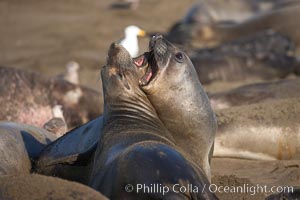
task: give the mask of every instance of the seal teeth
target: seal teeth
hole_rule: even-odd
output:
[[[153,74],[152,71],[151,67],[149,66],[144,76],[139,80],[139,84],[142,86],[147,85],[152,77]]]

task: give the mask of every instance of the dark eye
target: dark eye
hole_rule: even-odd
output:
[[[184,57],[183,53],[179,52],[175,54],[176,59],[178,62],[182,62]]]

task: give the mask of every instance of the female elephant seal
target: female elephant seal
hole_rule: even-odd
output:
[[[143,91],[139,87],[139,80],[136,69],[129,54],[121,45],[112,44],[109,53],[107,65],[102,69],[101,73],[103,85],[104,99],[104,110],[102,136],[97,147],[94,159],[94,164],[90,180],[90,185],[111,199],[212,199],[216,199],[216,196],[205,189],[204,184],[208,184],[208,180],[202,172],[200,168],[196,165],[175,145],[174,140],[171,134],[163,125],[156,113],[154,108]],[[138,184],[143,184],[146,186],[151,187],[156,184],[160,187],[170,188],[169,192],[148,192],[139,188]],[[189,191],[183,193],[172,190],[175,184],[185,187],[191,184],[204,191],[193,192]],[[130,192],[124,190],[129,183]]]
[[[43,129],[19,123],[7,122],[0,122],[0,156],[1,160],[0,165],[0,176],[5,175],[14,175],[19,174],[30,173],[32,168],[32,164],[38,157],[44,147],[57,138],[55,135]]]
[[[215,142],[214,157],[228,157],[248,159],[267,160],[296,160],[300,159],[300,98],[297,98],[291,98],[275,100],[271,102],[259,103],[249,105],[232,107],[230,108],[221,110],[217,112],[218,122],[218,131]]]
[[[227,108],[235,106],[248,105],[256,103],[271,102],[281,99],[295,98],[300,97],[300,91],[299,87],[300,83],[300,78],[296,78],[289,80],[283,80],[261,83],[257,83],[243,86],[227,91],[220,92],[209,95],[212,106],[214,110],[218,110]]]
[[[88,187],[81,184],[60,179],[59,178],[43,176],[35,174],[27,175],[10,176],[0,177],[0,199],[3,200],[109,200],[98,192]]]
[[[143,75],[140,80],[140,84],[142,89],[147,95],[149,99],[154,106],[159,117],[167,128],[172,134],[176,142],[184,151],[190,155],[194,162],[198,164],[205,172],[210,179],[210,162],[213,150],[213,146],[217,125],[215,115],[211,107],[207,96],[200,83],[193,65],[189,58],[181,51],[173,45],[165,40],[160,34],[152,38],[149,45],[150,52],[138,58],[134,61],[139,68]],[[146,56],[148,60],[148,67],[144,66]]]

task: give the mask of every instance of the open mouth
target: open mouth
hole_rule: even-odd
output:
[[[154,52],[152,51],[148,52],[147,52],[142,55],[138,57],[133,59],[134,64],[136,65],[139,71],[139,77],[140,75],[139,84],[140,86],[144,86],[149,84],[153,79],[156,75],[158,71],[158,67],[155,59]]]

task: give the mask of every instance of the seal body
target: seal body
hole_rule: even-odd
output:
[[[139,87],[139,79],[137,75],[137,69],[134,65],[128,53],[122,46],[113,44],[110,48],[107,65],[103,68],[101,73],[102,77],[104,98],[104,110],[102,136],[95,153],[92,174],[90,178],[90,186],[99,191],[111,199],[179,199],[186,198],[186,195],[201,199],[215,199],[215,196],[206,190],[202,193],[197,193],[187,192],[187,194],[177,193],[171,191],[164,195],[160,192],[152,193],[142,192],[135,186],[139,183],[143,183],[147,185],[153,183],[159,183],[163,186],[178,184],[181,186],[186,186],[190,183],[202,188],[208,181],[200,168],[191,161],[188,156],[176,146],[171,134],[163,125],[159,119],[153,107],[144,93]],[[126,192],[124,188],[127,184],[132,184],[133,188],[132,192]]]
[[[294,19],[299,15],[300,6],[298,1],[291,1],[287,2],[283,2],[274,8],[249,18],[241,22],[234,23],[226,21],[220,21],[214,22],[211,17],[202,17],[200,21],[178,22],[173,26],[167,35],[167,38],[172,42],[180,45],[201,48],[213,47],[225,42],[266,30],[270,29],[280,33],[290,38],[298,46],[300,41],[299,32],[297,28],[297,23]],[[208,14],[204,14],[204,16],[209,16]],[[206,12],[198,12],[202,14]]]
[[[0,80],[0,105],[2,111],[0,114],[0,120],[5,121],[13,121],[28,124],[39,127],[41,127],[47,122],[54,117],[52,113],[52,107],[58,104],[62,106],[67,124],[69,128],[75,127],[95,118],[102,113],[102,101],[101,94],[93,90],[83,86],[73,84],[67,81],[54,78],[50,79],[44,77],[39,74],[9,67],[0,67],[0,74],[2,78]]]
[[[248,105],[256,103],[271,102],[281,99],[295,98],[300,97],[300,89],[299,91],[300,79],[296,78],[291,80],[282,80],[263,83],[259,83],[242,86],[228,91],[220,92],[209,95],[210,101],[213,108],[215,110],[223,109],[235,106]]]
[[[294,98],[280,99],[275,101],[234,107],[217,111],[218,123],[218,131],[215,142],[215,146],[214,157],[231,157],[248,159],[271,160],[280,160],[299,159],[300,145],[300,126],[299,122],[300,118],[300,99],[299,98]]]
[[[1,156],[0,171],[0,175],[13,175],[30,173],[32,169],[32,164],[36,161],[42,150],[45,146],[56,139],[55,135],[43,129],[23,124],[10,122],[0,122],[0,152]]]
[[[34,174],[30,175],[7,176],[0,178],[0,198],[3,199],[17,200],[21,199],[26,200],[38,199],[51,200],[56,199],[75,200],[73,199],[82,200],[89,200],[93,199],[102,200],[108,200],[98,192],[86,186],[82,185],[78,183],[68,181],[53,177],[48,177]]]
[[[146,82],[141,85],[142,90],[146,93],[148,98],[154,106],[161,120],[166,127],[172,134],[176,142],[193,160],[196,163],[203,168],[207,176],[210,178],[210,162],[213,149],[213,145],[217,126],[215,115],[211,107],[207,96],[200,83],[196,72],[192,63],[186,54],[158,35],[152,38],[149,45],[150,51],[148,56],[149,65],[146,73],[141,79],[146,79]],[[149,74],[151,75],[149,79]]]
[[[294,55],[295,51],[295,47],[292,41],[288,38],[278,33],[271,31],[265,31],[248,36],[239,38],[229,42],[226,42],[218,47],[205,49],[195,49],[188,51],[188,53],[195,68],[202,84],[208,84],[217,81],[237,81],[250,79],[251,80],[270,80],[276,78],[283,78],[290,74],[293,74],[299,66],[299,62]]]

